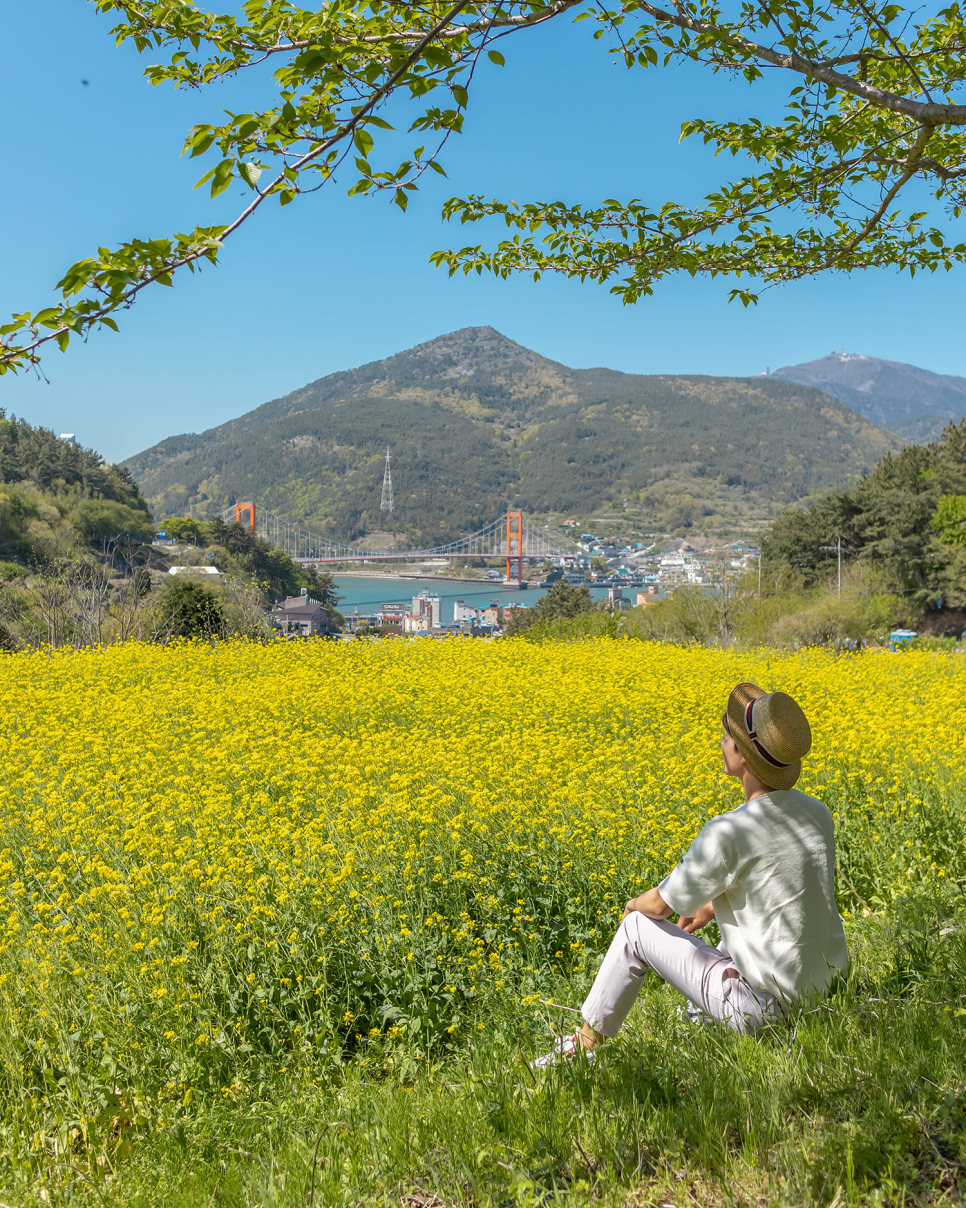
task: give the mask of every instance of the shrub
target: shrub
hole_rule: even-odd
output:
[[[132,583],[132,588],[136,600],[142,599],[150,592],[152,584],[150,573],[145,566],[138,566],[134,573]]]
[[[932,636],[925,635],[906,640],[898,644],[897,651],[902,652],[910,650],[945,653],[966,653],[966,642],[958,640],[954,637]]]
[[[150,520],[144,513],[112,500],[90,499],[81,502],[71,511],[70,522],[81,536],[90,539],[126,536],[145,541],[153,540],[155,529]]]
[[[158,608],[158,630],[161,637],[177,637],[210,639],[224,636],[226,628],[224,609],[220,596],[192,578],[173,576],[163,585]]]
[[[161,521],[158,527],[158,531],[164,531],[167,538],[190,541],[200,545],[203,529],[203,522],[191,518],[171,517]]]
[[[25,567],[13,562],[5,561],[0,561],[0,583],[8,583],[28,577],[29,570]]]
[[[528,609],[514,609],[506,625],[507,636],[516,636],[526,632],[536,625],[564,620],[570,620],[583,614],[596,612],[596,605],[587,586],[568,585],[562,580],[558,580],[536,605]]]

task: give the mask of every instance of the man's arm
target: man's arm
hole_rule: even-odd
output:
[[[662,898],[657,888],[653,888],[638,897],[627,902],[621,920],[631,913],[638,912],[656,920],[666,920],[673,911],[671,907]],[[708,902],[697,910],[693,916],[680,916],[677,926],[691,934],[703,928],[715,918],[713,903]]]
[[[638,912],[656,920],[665,920],[672,912],[672,908],[665,903],[657,888],[653,888],[638,897],[627,902],[622,917],[622,922],[630,913]]]

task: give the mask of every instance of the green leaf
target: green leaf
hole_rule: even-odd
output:
[[[210,180],[215,174],[218,168],[212,168],[201,178],[197,181],[193,187],[195,189],[199,188]]]
[[[462,85],[454,84],[452,87],[452,94],[457,104],[461,107],[465,107],[468,102],[468,94],[466,89]]]
[[[354,144],[364,158],[368,156],[374,146],[374,141],[371,135],[365,129],[357,129],[354,134],[353,139]]]
[[[189,139],[185,146],[191,145],[192,149],[190,159],[204,154],[209,149],[214,142],[216,137],[214,132],[208,127],[208,132],[193,139]]]
[[[210,195],[213,199],[229,188],[234,177],[235,161],[231,159],[223,159],[213,171]]]
[[[491,49],[488,53],[488,58],[494,63],[500,66],[505,66],[505,57],[499,52]]]
[[[240,163],[238,166],[239,174],[244,181],[254,190],[263,171],[262,167],[254,163]]]

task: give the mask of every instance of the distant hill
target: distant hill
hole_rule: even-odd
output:
[[[834,354],[803,364],[777,369],[772,378],[814,387],[841,401],[858,413],[913,443],[924,444],[936,440],[948,422],[966,416],[966,377],[936,374],[911,365],[851,354]]]
[[[330,375],[205,433],[173,436],[125,462],[158,516],[202,515],[246,498],[332,534],[351,539],[383,526],[379,506],[386,446],[392,446],[396,529],[421,543],[471,532],[513,505],[530,513],[586,515],[606,504],[639,509],[663,531],[700,531],[707,517],[763,520],[795,500],[851,480],[901,443],[839,402],[813,389],[774,379],[631,375],[606,369],[573,370],[512,342],[489,326],[456,331],[384,360]]]
[[[98,453],[13,416],[7,417],[5,409],[0,407],[0,562],[16,559],[36,564],[72,553],[75,549],[125,535],[148,540],[153,534],[148,507],[129,471],[106,463]]]

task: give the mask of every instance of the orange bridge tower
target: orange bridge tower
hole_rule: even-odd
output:
[[[254,502],[246,502],[234,504],[234,520],[236,524],[240,524],[247,523],[252,533],[255,533],[256,521],[256,508]]]
[[[506,581],[510,582],[511,563],[515,558],[517,562],[517,583],[523,582],[523,514],[519,512],[508,512],[506,518]]]

